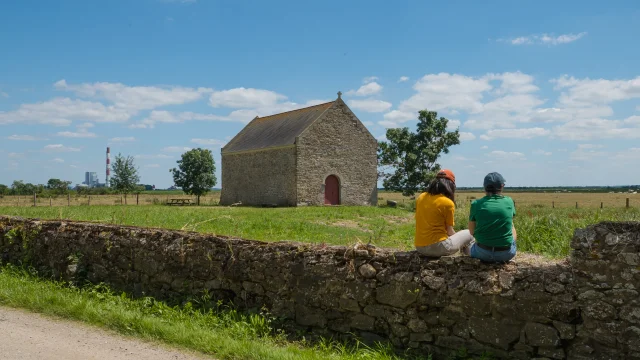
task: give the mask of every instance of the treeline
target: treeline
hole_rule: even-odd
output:
[[[26,183],[21,180],[16,180],[9,186],[0,183],[0,196],[30,196],[34,194],[47,197],[50,196],[54,197],[68,194],[89,195],[96,195],[119,194],[121,192],[111,188],[103,187],[82,187],[70,188],[71,182],[58,179],[49,179],[47,184],[38,184]],[[139,193],[145,191],[153,191],[153,185],[138,184],[133,189],[132,193]]]

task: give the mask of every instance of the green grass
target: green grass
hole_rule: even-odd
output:
[[[76,206],[69,207],[0,207],[0,214],[45,219],[69,219],[148,227],[189,230],[266,241],[290,240],[303,242],[348,245],[359,241],[366,242],[370,241],[377,246],[411,250],[413,246],[414,226],[413,213],[403,208],[373,207],[333,207],[267,208],[189,207],[146,206]],[[606,220],[613,221],[640,221],[640,209],[634,208],[577,209],[534,206],[519,206],[515,224],[517,229],[519,250],[551,257],[562,257],[568,254],[570,241],[575,229]],[[468,207],[462,206],[456,210],[456,231],[467,227]]]
[[[298,359],[303,360],[320,359],[351,360],[394,360],[399,359],[389,348],[384,346],[368,347],[359,343],[348,345],[336,342],[324,341],[315,344],[285,341],[284,335],[273,330],[269,317],[262,314],[246,315],[217,305],[209,306],[206,297],[182,307],[170,307],[151,298],[132,299],[124,294],[115,294],[103,286],[80,288],[71,287],[66,284],[40,279],[26,271],[12,266],[0,267],[0,305],[21,308],[52,316],[81,321],[110,329],[122,334],[152,341],[160,341],[174,346],[212,355],[216,359]]]

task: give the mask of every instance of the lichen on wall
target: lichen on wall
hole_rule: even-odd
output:
[[[640,305],[637,292],[640,285],[640,223],[603,223],[577,231],[571,244],[573,251],[568,259],[554,261],[521,253],[514,262],[503,265],[484,264],[467,257],[425,258],[414,252],[400,252],[372,247],[317,246],[289,242],[267,243],[185,232],[60,221],[43,221],[0,217],[0,257],[3,262],[21,263],[26,251],[18,232],[34,234],[29,240],[30,264],[43,274],[54,274],[59,277],[109,283],[114,288],[161,299],[178,300],[207,291],[217,299],[231,301],[241,309],[267,307],[272,314],[287,320],[287,330],[338,338],[356,336],[366,342],[389,341],[398,348],[433,354],[437,360],[464,347],[469,354],[491,353],[496,358],[528,359],[537,357],[555,359],[640,359]]]

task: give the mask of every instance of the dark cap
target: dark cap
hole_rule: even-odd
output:
[[[496,172],[492,172],[492,173],[487,174],[484,179],[484,187],[485,189],[489,188],[500,189],[500,188],[503,184],[504,186],[505,180],[501,174]]]

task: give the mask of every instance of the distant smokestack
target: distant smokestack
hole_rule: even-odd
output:
[[[110,147],[107,147],[106,152],[106,175],[105,186],[108,187],[109,187],[110,175]]]

